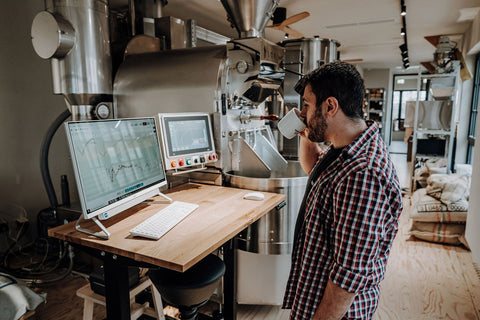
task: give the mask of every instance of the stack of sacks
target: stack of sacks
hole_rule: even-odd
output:
[[[415,181],[424,189],[427,185],[427,179],[433,174],[441,174],[446,172],[446,168],[447,162],[445,158],[433,158],[426,161],[423,166],[420,167],[415,170]]]
[[[427,187],[414,192],[411,198],[411,204],[409,213],[412,223],[410,234],[419,239],[435,242],[457,245],[463,244],[467,246],[464,236],[468,207],[468,202],[470,186],[470,177],[454,174],[433,174],[427,180]]]

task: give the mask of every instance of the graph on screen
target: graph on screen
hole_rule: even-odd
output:
[[[85,122],[71,123],[70,128],[71,139],[75,153],[75,159],[78,170],[82,190],[88,212],[90,212],[124,198],[133,192],[146,187],[165,178],[154,119],[147,118],[139,120],[128,120]]]

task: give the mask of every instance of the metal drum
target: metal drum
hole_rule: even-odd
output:
[[[308,177],[303,171],[299,162],[293,161],[289,161],[288,166],[286,171],[278,172],[272,171],[270,178],[261,178],[241,176],[230,174],[225,174],[225,183],[229,186],[261,191],[280,193],[286,195],[286,203],[282,208],[282,205],[272,210],[259,220],[251,225],[240,234],[237,238],[238,248],[244,251],[269,255],[275,255],[288,254],[292,253],[294,228],[300,205],[302,201]]]

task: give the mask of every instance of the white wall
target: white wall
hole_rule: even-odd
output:
[[[476,143],[476,147],[474,149],[473,170],[470,194],[469,207],[466,228],[466,237],[471,249],[474,262],[478,265],[480,265],[480,197],[477,197],[480,193],[480,118],[477,118],[476,135],[475,139]],[[466,34],[466,45],[463,51],[472,57],[480,51],[480,12],[473,22],[471,28]],[[473,67],[470,70],[473,76],[474,71]],[[463,94],[467,94],[466,89]]]
[[[66,108],[63,98],[52,94],[50,63],[37,56],[31,44],[30,35],[31,24],[35,15],[44,9],[43,1],[17,0],[2,0],[2,10],[0,10],[0,141],[1,148],[0,165],[0,210],[12,202],[24,207],[27,211],[29,220],[35,224],[37,214],[41,209],[49,207],[48,198],[44,190],[39,166],[40,160],[40,149],[44,134],[51,123]],[[59,187],[61,174],[68,173],[71,167],[67,157],[68,152],[64,136],[62,132],[55,137],[50,152],[50,167],[55,186]],[[69,176],[70,184],[74,184],[74,176]],[[36,228],[32,225],[31,230],[35,232]],[[61,200],[60,192],[58,193],[59,202]],[[0,211],[0,215],[6,214]]]

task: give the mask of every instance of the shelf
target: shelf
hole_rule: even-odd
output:
[[[383,117],[385,110],[384,111],[385,105],[385,100],[386,92],[385,88],[365,88],[364,104],[364,108],[363,110],[365,119],[375,121],[378,125],[380,133],[382,132],[382,128],[384,124],[385,119]]]
[[[444,130],[428,129],[423,129],[419,128],[418,127],[416,135],[423,134],[429,134],[444,135],[448,135],[452,134],[452,131],[448,130]]]

